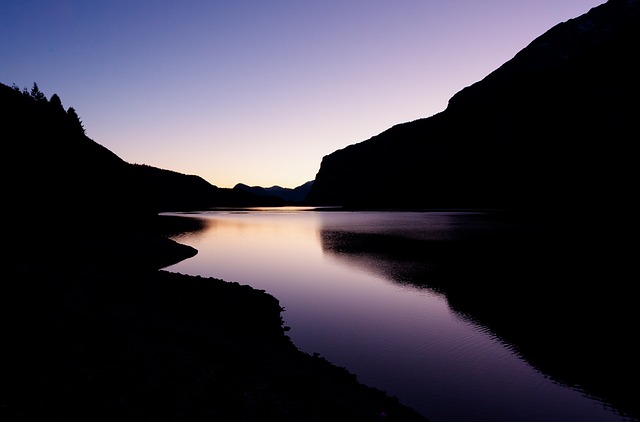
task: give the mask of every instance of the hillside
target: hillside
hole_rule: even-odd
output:
[[[35,85],[37,93],[0,84],[0,100],[3,104],[2,127],[7,156],[12,158],[12,170],[6,170],[11,177],[6,196],[7,203],[21,205],[21,213],[54,204],[63,206],[50,207],[49,211],[66,210],[56,217],[64,218],[68,209],[90,210],[96,216],[109,215],[109,221],[123,214],[124,220],[130,220],[135,213],[153,215],[158,211],[169,210],[235,206],[279,205],[281,200],[214,186],[199,177],[144,165],[129,164],[113,153],[85,135],[82,124],[73,108],[65,110],[59,97],[54,94],[50,100],[44,98]]]
[[[635,54],[640,44],[640,5],[634,0],[610,0],[580,16],[559,24],[534,40],[509,61],[480,81],[462,90],[451,98],[447,109],[433,116],[397,125],[365,141],[351,145],[324,157],[308,200],[310,204],[387,208],[495,207],[607,207],[625,204],[630,191],[630,137],[640,129],[640,80],[640,66]]]
[[[264,187],[258,186],[251,186],[241,183],[236,184],[233,189],[250,192],[259,195],[277,197],[289,204],[298,204],[303,203],[308,195],[314,182],[310,181],[294,188],[286,188],[279,186]]]
[[[44,98],[35,85],[31,92],[0,84],[0,128],[9,165],[4,167],[5,264],[0,289],[0,329],[4,335],[0,365],[0,420],[5,421],[247,421],[334,421],[338,414],[346,420],[363,421],[425,421],[423,417],[383,392],[359,383],[356,376],[320,357],[300,352],[286,335],[278,300],[261,290],[221,280],[170,273],[160,269],[194,255],[197,251],[164,237],[179,226],[181,231],[188,230],[192,220],[157,216],[159,210],[197,207],[271,204],[271,198],[216,188],[198,177],[127,163],[88,137],[75,110],[64,110],[58,97]]]
[[[133,177],[140,180],[156,206],[158,211],[203,210],[219,207],[243,207],[266,206],[280,206],[286,204],[284,200],[272,194],[257,194],[253,192],[247,192],[234,189],[220,188],[211,184],[199,176],[183,174],[165,169],[160,169],[146,165],[132,165]]]
[[[324,157],[307,202],[313,205],[340,205],[348,209],[476,209],[487,212],[477,217],[492,219],[514,228],[463,242],[403,244],[396,239],[345,238],[331,248],[346,253],[375,253],[440,264],[438,275],[418,273],[415,278],[425,280],[425,285],[443,292],[454,310],[486,326],[511,345],[534,366],[555,379],[607,400],[637,418],[640,410],[634,389],[630,387],[640,375],[639,354],[634,335],[639,318],[635,262],[628,244],[637,232],[633,219],[633,144],[640,128],[640,63],[636,58],[640,43],[640,3],[630,0],[610,0],[580,16],[554,26],[481,81],[463,89],[451,98],[447,109],[433,116],[399,124],[365,141],[354,144]],[[402,271],[412,272],[409,260]],[[390,254],[387,244],[397,245]]]

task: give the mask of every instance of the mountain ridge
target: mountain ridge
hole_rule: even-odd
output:
[[[489,327],[507,342],[513,343],[521,355],[555,379],[606,400],[637,418],[640,413],[635,395],[627,386],[640,376],[636,346],[629,334],[637,324],[638,293],[627,275],[636,273],[625,239],[634,238],[635,139],[640,130],[640,67],[636,54],[640,46],[640,5],[637,0],[610,0],[579,16],[557,25],[535,39],[512,58],[490,74],[452,96],[445,110],[428,117],[395,125],[366,140],[346,146],[324,157],[306,204],[340,206],[346,209],[415,210],[474,209],[484,216],[521,224],[524,230],[488,234],[487,239],[448,250],[446,244],[406,246],[414,254],[424,247],[427,260],[442,255],[450,275],[439,284],[428,273],[429,287],[442,290],[453,309]],[[336,248],[345,252],[371,242],[347,239]]]
[[[610,161],[627,157],[612,155],[625,147],[621,142],[638,129],[639,92],[637,74],[640,70],[633,53],[638,45],[638,3],[632,0],[610,0],[580,16],[559,24],[535,39],[510,60],[478,82],[462,89],[451,98],[446,109],[429,117],[398,124],[366,140],[333,152],[323,158],[308,200],[311,204],[356,207],[408,208],[459,207],[525,207],[607,205],[623,199],[621,186],[626,166],[612,166]],[[602,148],[604,138],[620,145]],[[606,165],[606,170],[595,174],[597,169]]]
[[[267,196],[274,196],[283,200],[291,204],[302,203],[306,198],[314,182],[312,180],[294,188],[286,188],[276,185],[269,187],[255,186],[251,186],[241,183],[236,184],[233,188],[244,191],[251,192],[258,195]]]
[[[167,232],[180,233],[203,229],[196,219],[157,215],[161,210],[185,210],[202,206],[253,206],[273,203],[273,199],[216,187],[201,178],[147,166],[130,164],[86,136],[77,115],[61,108],[57,101],[0,84],[0,124],[5,155],[12,165],[4,166],[3,214],[5,223],[3,255],[6,263],[0,285],[0,325],[3,335],[0,386],[0,419],[8,421],[54,420],[58,421],[225,420],[335,420],[337,414],[348,420],[377,421],[383,413],[390,420],[419,422],[427,419],[382,391],[360,383],[354,374],[323,359],[298,350],[287,335],[278,300],[264,291],[222,280],[167,272],[161,269],[194,255],[198,251],[169,239]]]

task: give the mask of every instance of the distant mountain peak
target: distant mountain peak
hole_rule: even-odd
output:
[[[314,182],[313,181],[309,181],[295,188],[286,188],[276,185],[269,187],[251,186],[241,183],[236,184],[233,189],[241,190],[253,193],[253,194],[265,196],[273,196],[284,200],[291,203],[300,203],[305,200]]]

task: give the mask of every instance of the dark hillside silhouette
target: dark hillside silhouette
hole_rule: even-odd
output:
[[[86,136],[82,121],[73,106],[65,112],[60,97],[55,93],[48,102],[35,83],[31,91],[0,85],[0,100],[3,105],[2,128],[6,157],[11,157],[14,170],[9,170],[4,201],[17,211],[16,216],[29,220],[45,211],[50,215],[55,214],[55,220],[73,218],[104,219],[105,229],[110,230],[125,223],[138,226],[151,215],[161,211],[234,206],[278,205],[283,202],[276,199],[213,186],[200,177],[147,166],[130,164]]]
[[[301,353],[285,334],[279,301],[263,291],[221,280],[170,273],[159,269],[194,255],[198,251],[165,238],[179,226],[197,231],[198,225],[181,218],[158,217],[158,211],[206,207],[273,204],[274,199],[212,186],[201,178],[146,166],[129,164],[86,136],[81,120],[72,107],[65,111],[57,94],[46,100],[35,83],[31,91],[0,84],[0,124],[5,158],[3,200],[4,269],[0,287],[0,330],[2,334],[0,373],[0,421],[200,421],[225,420],[334,421],[338,415],[346,420],[378,421],[383,412],[388,420],[423,422],[424,418],[383,392],[360,384],[354,375],[320,357]]]
[[[347,208],[413,209],[475,208],[487,211],[481,217],[512,228],[462,240],[440,243],[426,242],[408,243],[398,239],[370,239],[359,235],[332,240],[324,247],[339,254],[370,253],[390,261],[389,272],[403,253],[419,262],[433,262],[439,272],[419,273],[414,278],[445,293],[452,308],[484,324],[512,344],[533,364],[557,379],[605,399],[639,419],[638,395],[632,386],[640,377],[640,354],[634,334],[638,325],[637,269],[629,243],[638,235],[631,213],[635,187],[633,146],[640,129],[640,62],[637,58],[640,47],[640,3],[633,0],[610,0],[580,16],[557,25],[533,41],[509,61],[482,80],[462,90],[451,98],[447,109],[431,117],[397,125],[361,143],[354,144],[324,157],[307,202],[312,205],[341,205]]]
[[[241,207],[264,206],[280,206],[285,204],[284,200],[272,195],[259,195],[249,192],[239,191],[235,189],[220,188],[211,184],[199,176],[189,175],[145,165],[132,165],[132,175],[135,179],[140,180],[149,195],[153,198],[153,202],[159,211],[204,210],[215,207]]]
[[[126,222],[137,224],[150,216],[151,209],[144,199],[144,190],[129,178],[129,165],[107,149],[86,137],[77,114],[71,107],[66,113],[57,94],[52,97],[52,101],[46,101],[35,83],[31,94],[0,84],[0,101],[3,106],[2,121],[3,143],[6,157],[10,160],[11,166],[5,166],[6,177],[3,201],[5,208],[12,218],[28,222],[43,215],[50,216],[62,231],[77,226],[69,220],[86,221],[102,218],[106,231],[119,227]],[[55,227],[48,226],[42,228],[51,229]]]
[[[445,111],[430,117],[397,125],[366,141],[349,146],[324,157],[308,201],[312,204],[386,208],[491,207],[614,207],[626,204],[631,190],[629,144],[640,128],[640,62],[636,61],[640,38],[640,4],[629,0],[611,0],[581,16],[557,25],[536,39],[509,61],[485,78],[454,95]]]
[[[304,202],[310,191],[314,181],[310,181],[294,188],[286,188],[279,186],[264,187],[258,186],[250,186],[240,183],[236,184],[233,189],[245,191],[264,196],[273,196],[281,199],[290,205],[296,205]]]

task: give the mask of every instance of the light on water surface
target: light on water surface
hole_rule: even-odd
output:
[[[484,420],[489,421],[619,421],[623,419],[598,402],[585,397],[577,391],[556,384],[532,368],[489,332],[453,312],[442,295],[389,277],[372,257],[365,254],[335,252],[323,247],[323,232],[389,233],[417,239],[443,239],[459,235],[472,224],[464,219],[464,213],[420,213],[313,211],[294,209],[262,209],[242,212],[210,211],[193,215],[207,221],[205,230],[176,237],[177,241],[199,249],[196,256],[167,268],[168,271],[218,278],[262,289],[277,298],[285,309],[283,316],[293,342],[304,352],[316,353],[357,375],[359,381],[387,392],[434,421]]]

